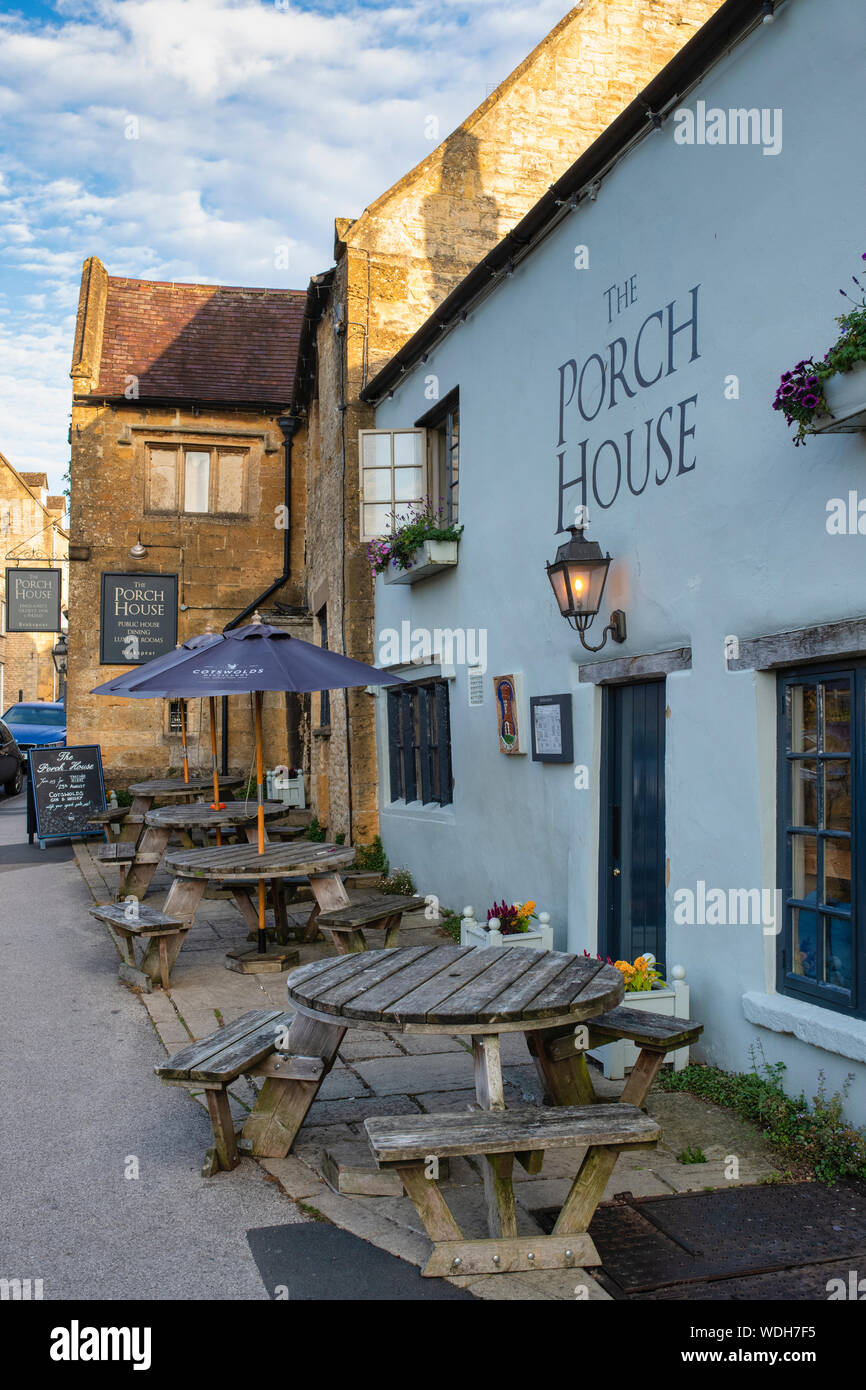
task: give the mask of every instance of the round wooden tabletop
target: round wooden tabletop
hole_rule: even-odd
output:
[[[199,827],[218,826],[222,827],[254,825],[257,819],[257,804],[255,800],[233,800],[226,803],[219,809],[214,809],[207,801],[158,807],[145,813],[145,824],[159,828],[184,830]],[[273,820],[285,814],[288,809],[283,802],[265,801],[263,805],[265,820]]]
[[[624,995],[624,977],[619,970],[596,959],[557,952],[539,952],[526,948],[478,948],[430,945],[374,951],[315,961],[289,974],[288,999],[298,1012],[343,1027],[378,1027],[404,1032],[475,1033],[536,1030],[580,1022],[618,1006]]]
[[[170,849],[164,854],[163,867],[179,877],[204,878],[208,880],[233,879],[287,878],[330,874],[354,861],[355,850],[344,846],[319,842],[303,841],[268,844],[263,854],[259,854],[255,845],[246,844],[194,850]]]
[[[148,780],[129,785],[128,791],[135,797],[179,797],[200,792],[213,791],[213,779],[211,775],[204,777],[191,777],[187,783],[183,777]],[[244,778],[240,776],[225,776],[219,775],[219,785],[223,788],[232,788],[244,784]]]

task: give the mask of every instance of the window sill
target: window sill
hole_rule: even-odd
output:
[[[331,736],[331,725],[323,725],[312,730],[312,737],[315,739],[329,739]]]
[[[749,991],[742,996],[744,1015],[750,1022],[776,1032],[792,1034],[799,1039],[832,1053],[860,1062],[866,1062],[866,1021],[845,1015],[784,995]]]
[[[404,800],[399,800],[382,805],[381,815],[394,815],[401,818],[415,818],[427,821],[436,820],[446,823],[454,823],[453,802],[444,806],[434,802],[424,803],[419,800],[408,802]]]

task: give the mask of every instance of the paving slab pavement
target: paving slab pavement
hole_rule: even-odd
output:
[[[417,1266],[425,1262],[430,1248],[414,1207],[405,1197],[351,1196],[333,1191],[323,1177],[323,1158],[328,1149],[368,1152],[363,1124],[365,1117],[473,1108],[475,1099],[471,1054],[466,1039],[349,1030],[339,1060],[310,1111],[292,1152],[286,1159],[246,1160],[224,1181],[241,1183],[244,1174],[264,1170],[279,1183],[283,1209],[314,1213]],[[168,1052],[255,1007],[286,1007],[286,973],[246,977],[225,969],[225,950],[246,940],[246,928],[230,899],[207,898],[179,956],[168,995],[159,990],[139,998]],[[758,1134],[731,1116],[688,1095],[652,1092],[648,1109],[664,1125],[665,1137],[655,1152],[637,1151],[622,1156],[603,1196],[606,1201],[627,1190],[637,1197],[666,1195],[695,1186],[730,1185],[723,1162],[731,1153],[739,1157],[741,1183],[776,1175]],[[453,1279],[481,1299],[609,1299],[588,1271],[574,1270]],[[579,1163],[579,1151],[548,1154],[541,1175],[529,1175],[515,1166],[519,1229],[527,1235],[542,1231],[534,1213],[560,1204]],[[442,1189],[468,1233],[485,1234],[483,1186],[479,1164],[471,1159],[457,1159]],[[541,1103],[540,1087],[522,1035],[504,1035],[502,1052],[507,1104]],[[110,900],[116,887],[116,868],[101,865],[88,845],[77,847],[80,868],[95,897]],[[442,943],[445,935],[421,913],[404,918],[400,944]],[[239,1124],[254,1101],[253,1083],[246,1078],[232,1087],[234,1112]],[[689,1145],[702,1147],[711,1161],[704,1165],[682,1165],[676,1155]],[[299,944],[301,964],[333,953],[329,943]],[[616,1098],[623,1084],[606,1080],[593,1065],[593,1080],[600,1097]],[[158,873],[146,901],[160,907],[171,880]],[[188,1133],[195,1120],[195,1106],[184,1092],[177,1092],[192,1119],[178,1121]],[[300,926],[310,912],[309,902],[290,908],[291,921]],[[199,1136],[207,1122],[199,1106]],[[114,948],[105,932],[106,959]],[[201,1154],[208,1140],[198,1139]]]
[[[0,846],[3,856],[0,944],[3,961],[3,1007],[0,1011],[0,1050],[4,1118],[0,1143],[0,1277],[42,1279],[45,1299],[264,1299],[268,1296],[245,1237],[249,1228],[307,1219],[255,1163],[205,1181],[199,1174],[210,1131],[207,1115],[178,1090],[158,1084],[152,1069],[165,1056],[155,1019],[168,1035],[166,999],[153,995],[153,1014],[117,979],[117,956],[103,926],[87,913],[93,900],[68,845],[43,851],[26,843],[24,795],[0,800]]]

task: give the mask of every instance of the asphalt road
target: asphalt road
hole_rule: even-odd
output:
[[[164,1053],[138,998],[117,980],[117,956],[102,927],[87,911],[93,901],[68,845],[40,849],[26,844],[24,795],[7,799],[0,794],[0,1095],[0,1278],[42,1279],[45,1299],[266,1299],[268,1295],[245,1238],[248,1229],[304,1219],[255,1164],[246,1161],[234,1172],[203,1181],[199,1168],[212,1135],[206,1113],[180,1089],[161,1085],[152,1072]]]

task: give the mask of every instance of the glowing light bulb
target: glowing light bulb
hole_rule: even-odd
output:
[[[584,586],[584,580],[577,576],[573,581],[573,589],[576,594],[582,593]]]

